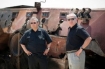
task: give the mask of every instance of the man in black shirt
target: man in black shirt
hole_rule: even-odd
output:
[[[77,17],[74,13],[70,13],[72,14],[67,15],[67,19],[69,24],[69,30],[66,43],[66,48],[68,59],[69,65],[69,69],[84,69],[85,61],[85,53],[84,49],[88,46],[91,40],[92,39],[88,33],[82,26],[78,25],[77,21]]]
[[[37,68],[42,69],[47,69],[48,67],[47,63],[48,64],[47,56],[46,56],[48,53],[50,49],[50,46],[52,41],[47,32],[43,29],[39,27],[39,23],[37,18],[33,17],[29,20],[29,21],[31,28],[32,29],[27,30],[24,34],[20,40],[20,43],[22,48],[27,56],[28,59],[29,69],[39,69]]]

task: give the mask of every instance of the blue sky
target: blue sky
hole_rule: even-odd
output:
[[[46,0],[46,3],[42,3],[42,8],[84,8],[82,7],[87,8],[105,8],[105,0]],[[3,8],[11,6],[22,5],[27,5],[34,6],[34,2],[37,1],[35,2],[45,1],[43,0],[0,0],[0,8]]]

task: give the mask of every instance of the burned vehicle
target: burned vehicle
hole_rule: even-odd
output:
[[[1,9],[0,10],[0,69],[28,69],[27,60],[21,47],[20,48],[19,40],[26,30],[30,28],[28,21],[32,16],[34,16],[38,18],[40,22],[40,27],[44,28],[48,32],[52,39],[53,40],[50,51],[48,55],[49,59],[49,69],[66,69],[68,68],[67,63],[66,52],[65,48],[67,32],[68,32],[68,27],[66,17],[67,14],[72,12],[71,9],[57,9],[51,8],[53,9],[45,8],[41,8],[41,3],[39,3],[35,2],[35,6],[27,6],[23,5],[19,6],[9,7]],[[104,44],[105,40],[105,34],[104,30],[105,30],[104,24],[105,20],[105,10],[101,9],[92,9],[90,13],[90,9],[87,8],[87,11],[82,14],[84,12],[79,13],[78,16],[78,24],[80,24],[88,31],[92,38],[92,40],[90,44],[86,49],[87,54],[90,55],[94,56],[94,54],[96,54],[100,56],[105,57],[105,49]],[[78,13],[77,8],[75,14],[77,14]]]

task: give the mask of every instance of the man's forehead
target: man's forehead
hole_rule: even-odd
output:
[[[75,16],[72,16],[68,17],[68,19],[73,18],[77,18]]]
[[[38,22],[38,19],[35,17],[33,17],[29,20],[32,21]]]
[[[31,20],[29,21],[31,22],[38,22],[34,19],[33,19]]]

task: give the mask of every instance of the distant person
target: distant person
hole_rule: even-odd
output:
[[[74,12],[74,13],[78,18],[78,14],[79,10],[77,7]]]
[[[59,36],[60,33],[62,29],[60,26],[64,21],[65,20],[61,19],[60,18],[59,23],[57,26],[57,29],[53,31],[49,32],[51,31],[48,31],[49,34]]]
[[[37,18],[36,17],[32,17],[29,21],[31,28],[32,29],[27,30],[23,35],[20,40],[20,42],[21,46],[27,57],[28,61],[29,69],[48,69],[48,62],[47,55],[50,49],[51,44],[52,40],[48,34],[45,30],[39,27],[39,23]]]
[[[74,9],[72,9],[74,8],[70,9],[69,13],[74,13]]]
[[[60,31],[61,33],[62,27],[61,29],[60,24],[58,24],[58,26],[55,32],[55,35],[59,36]]]
[[[67,15],[67,20],[69,24],[69,30],[66,43],[66,49],[68,60],[69,65],[69,69],[85,69],[85,53],[84,49],[88,46],[92,38],[91,38],[89,34],[82,26],[78,25],[77,20],[77,16],[73,13]]]
[[[82,19],[86,17],[84,16],[85,10],[85,8],[81,8],[83,9],[79,12],[78,17]]]
[[[91,11],[91,9],[89,8],[84,12],[85,18],[90,19],[91,19],[90,13]]]

